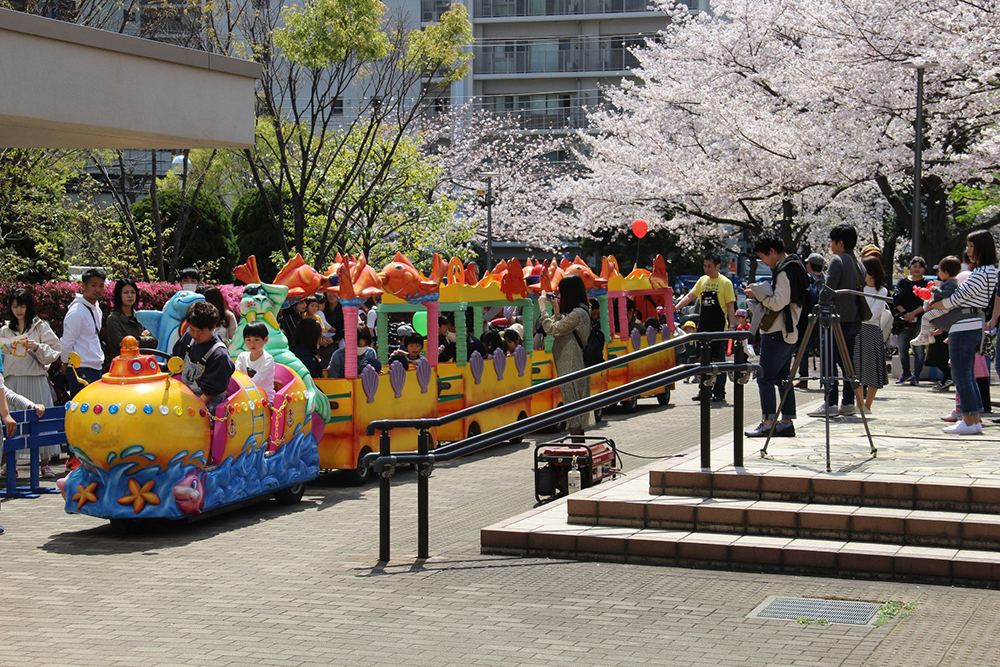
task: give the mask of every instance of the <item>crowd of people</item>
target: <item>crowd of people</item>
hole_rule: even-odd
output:
[[[771,270],[770,280],[745,287],[749,312],[735,308],[736,296],[731,281],[720,275],[718,257],[705,257],[705,275],[676,305],[681,310],[699,298],[701,310],[698,322],[685,321],[683,330],[718,331],[737,328],[740,315],[749,316],[754,337],[751,347],[759,357],[757,379],[762,415],[759,425],[745,432],[748,437],[795,437],[796,389],[808,388],[810,359],[818,352],[818,328],[804,341],[810,315],[827,289],[842,332],[848,359],[843,358],[838,344],[820,363],[819,376],[828,378],[822,402],[808,416],[827,419],[873,412],[879,389],[887,385],[894,350],[901,366],[896,385],[919,386],[924,367],[934,367],[940,376],[935,389],[956,391],[955,409],[940,419],[951,424],[942,431],[958,436],[982,433],[982,415],[991,411],[989,384],[991,358],[1000,367],[995,350],[997,321],[1000,317],[1000,293],[997,286],[997,254],[994,238],[986,229],[968,235],[964,257],[944,256],[934,268],[937,280],[930,284],[926,276],[927,262],[921,257],[912,257],[907,275],[891,286],[878,247],[868,244],[856,255],[857,233],[851,225],[838,225],[831,230],[829,259],[815,252],[804,260],[787,250],[781,238],[768,232],[755,240],[753,250],[760,262]],[[712,401],[725,401],[725,376],[720,374],[712,393]],[[722,361],[727,352],[715,347],[712,358]],[[792,369],[793,361],[800,350],[803,354],[800,366]],[[842,379],[854,378],[859,389]]]

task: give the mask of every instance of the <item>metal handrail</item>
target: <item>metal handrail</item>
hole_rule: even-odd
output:
[[[429,478],[435,461],[446,461],[470,454],[609,404],[622,401],[693,375],[702,375],[700,391],[701,411],[701,467],[710,467],[711,436],[710,421],[711,379],[722,373],[733,371],[741,373],[742,377],[734,383],[734,466],[743,466],[743,391],[750,372],[760,367],[747,362],[743,345],[734,346],[734,364],[712,364],[712,342],[724,340],[743,340],[751,337],[747,331],[730,331],[687,334],[621,357],[551,380],[504,397],[501,404],[529,396],[663,350],[694,340],[698,342],[700,349],[700,364],[685,364],[519,421],[514,424],[447,445],[430,453],[431,436],[427,429],[437,425],[437,420],[380,420],[369,424],[368,431],[381,430],[379,454],[371,453],[362,458],[361,466],[374,465],[380,477],[380,561],[388,562],[390,552],[390,480],[396,466],[408,463],[417,465],[418,558],[427,558],[429,551]],[[417,453],[392,454],[390,428],[405,427],[420,427]],[[493,399],[462,416],[463,411],[449,415],[453,420],[495,407]]]
[[[632,361],[693,342],[728,340],[745,340],[751,338],[750,331],[730,331],[726,332],[698,332],[680,335],[663,342],[600,363],[476,405],[465,408],[444,416],[433,418],[376,420],[369,423],[367,427],[367,435],[373,435],[378,431],[386,431],[398,428],[428,429],[438,427],[547,391],[567,383],[585,378],[606,370],[617,368]]]
[[[706,367],[699,364],[684,364],[571,403],[565,404],[509,425],[441,446],[424,455],[416,452],[393,454],[386,456],[374,452],[365,455],[363,460],[373,466],[378,474],[387,467],[414,464],[444,462],[476,452],[559,423],[565,420],[664,386],[692,376],[708,374],[713,377],[719,374],[731,372],[745,373],[756,369],[755,364],[717,363]]]

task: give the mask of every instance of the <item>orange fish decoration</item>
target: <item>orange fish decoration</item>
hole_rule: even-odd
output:
[[[540,276],[539,286],[541,290],[549,293],[553,293],[557,291],[559,283],[565,274],[562,268],[556,262],[554,258],[543,270]]]
[[[576,275],[580,277],[584,283],[585,287],[588,291],[592,289],[606,289],[608,280],[606,277],[598,277],[578,255],[571,264],[567,259],[564,259],[561,267],[566,275]]]
[[[494,268],[493,270],[478,282],[478,286],[484,286],[492,282],[496,282],[500,283],[504,274],[507,272],[507,263],[505,260],[501,260]]]
[[[501,277],[500,286],[508,301],[513,302],[515,298],[526,298],[528,294],[528,289],[524,279],[524,274],[519,261],[515,257],[506,265],[506,270]]]
[[[262,282],[259,275],[255,255],[250,255],[245,264],[237,266],[233,272],[234,278],[248,285],[253,284],[257,284]]]
[[[322,287],[326,281],[325,277],[305,262],[301,255],[297,253],[293,258],[289,259],[276,276],[272,284],[283,285],[289,287],[288,300],[299,300],[315,293]]]
[[[446,275],[448,285],[461,285],[466,284],[466,270],[462,260],[457,257],[454,257],[448,262]]]
[[[478,283],[478,269],[477,265],[473,262],[469,262],[466,267],[465,274],[465,280],[466,284],[470,285],[474,285]]]
[[[654,259],[653,265],[653,269],[650,276],[650,281],[653,288],[658,289],[664,288],[669,285],[669,281],[664,257],[659,253]]]
[[[427,300],[431,295],[439,293],[440,284],[447,272],[447,268],[439,254],[434,253],[431,277],[427,277],[421,272],[401,253],[397,252],[392,261],[387,264],[379,274],[383,289],[393,295],[408,301],[415,300]]]
[[[338,254],[334,262],[328,270],[327,277],[335,271],[338,278],[336,285],[332,285],[333,281],[330,281],[331,285],[327,290],[337,294],[340,299],[347,301],[359,299],[366,299],[383,294],[381,278],[368,264],[363,254],[356,260],[352,257],[348,257],[346,261]]]

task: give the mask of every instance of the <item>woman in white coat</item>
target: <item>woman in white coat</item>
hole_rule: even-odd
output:
[[[49,407],[54,404],[54,394],[47,373],[49,365],[60,358],[61,343],[47,322],[37,317],[33,294],[27,289],[19,288],[12,291],[7,300],[7,320],[0,330],[0,337],[7,343],[2,351],[5,385],[34,404]],[[50,458],[60,454],[60,447],[55,445],[40,448],[39,453],[42,477],[51,478],[56,477],[49,466]],[[25,450],[18,453],[18,460],[27,460],[29,452]]]

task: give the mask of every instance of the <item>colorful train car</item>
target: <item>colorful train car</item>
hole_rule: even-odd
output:
[[[84,387],[67,406],[66,433],[70,450],[83,464],[59,481],[67,512],[106,518],[121,525],[147,519],[185,519],[260,496],[274,495],[279,502],[292,503],[301,499],[305,483],[319,474],[318,439],[324,428],[323,417],[308,408],[307,386],[293,370],[279,365],[276,369],[276,392],[273,407],[248,376],[236,371],[229,382],[228,397],[210,416],[204,402],[173,375],[182,371],[183,361],[172,357],[168,372],[161,369],[155,356],[140,350],[134,338],[124,338],[121,351],[101,379]]]

